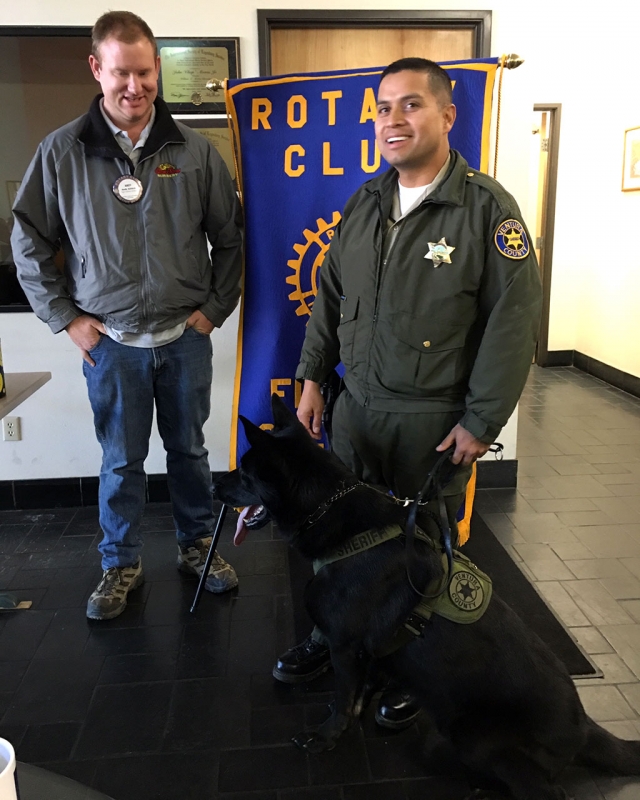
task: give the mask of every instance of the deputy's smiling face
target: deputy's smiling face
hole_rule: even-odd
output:
[[[94,76],[101,86],[104,97],[104,108],[109,117],[125,131],[134,126],[149,119],[153,103],[158,94],[159,58],[155,56],[154,47],[148,39],[142,38],[130,44],[109,37],[99,45],[99,60],[90,55],[89,61]]]
[[[406,70],[388,75],[381,81],[378,91],[377,114],[375,125],[376,138],[379,150],[388,163],[397,169],[404,184],[403,176],[410,180],[412,175],[420,175],[433,164],[438,163],[441,167],[449,151],[448,134],[455,120],[455,107],[432,94],[429,76],[424,73]]]

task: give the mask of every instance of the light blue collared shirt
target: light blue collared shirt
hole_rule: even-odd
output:
[[[155,119],[156,111],[155,106],[152,106],[151,116],[149,122],[142,131],[138,140],[135,146],[127,133],[116,125],[110,118],[105,111],[103,105],[105,99],[100,99],[100,110],[106,122],[124,153],[130,158],[135,167],[138,163],[143,148],[149,135]]]

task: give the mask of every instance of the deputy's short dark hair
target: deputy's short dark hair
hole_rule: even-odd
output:
[[[397,60],[392,63],[382,72],[380,82],[388,75],[397,73],[403,71],[412,71],[426,74],[429,79],[429,88],[433,95],[437,98],[440,105],[447,105],[452,103],[452,87],[450,78],[445,70],[433,61],[419,57],[408,57]]]
[[[132,44],[143,38],[147,38],[154,48],[154,57],[157,57],[157,44],[154,36],[149,26],[143,19],[129,11],[109,11],[101,16],[94,25],[92,31],[92,52],[95,58],[99,61],[99,47],[106,39],[113,38],[127,44]]]

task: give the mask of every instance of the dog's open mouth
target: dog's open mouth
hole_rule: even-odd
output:
[[[234,544],[237,546],[243,542],[250,530],[256,530],[265,526],[270,520],[270,516],[264,505],[251,505],[242,509],[239,515],[236,531],[234,538]]]

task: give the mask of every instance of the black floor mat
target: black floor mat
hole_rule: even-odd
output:
[[[472,518],[470,540],[461,550],[492,578],[495,591],[550,648],[553,652],[564,664],[573,677],[593,676],[597,671],[577,645],[567,630],[554,614],[487,525],[476,512]]]

